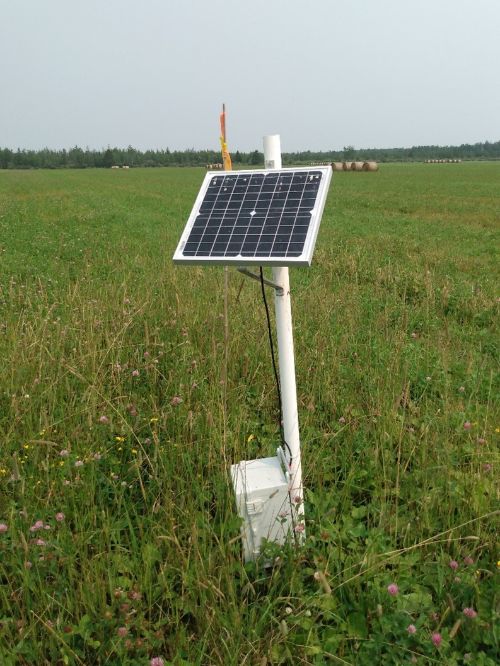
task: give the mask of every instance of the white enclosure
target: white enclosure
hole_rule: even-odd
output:
[[[245,561],[254,560],[259,554],[263,539],[276,543],[283,544],[292,531],[288,476],[284,471],[279,457],[265,458],[241,462],[231,466],[231,475],[235,492],[238,511],[243,520],[242,532],[243,540],[243,548]]]

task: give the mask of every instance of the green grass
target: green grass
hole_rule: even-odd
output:
[[[229,289],[229,358],[227,386],[220,384],[224,373],[223,268],[173,267],[171,257],[203,177],[200,169],[179,169],[0,172],[0,522],[9,526],[0,536],[0,660],[1,664],[147,664],[154,655],[174,664],[495,664],[498,656],[497,482],[498,456],[498,239],[500,163],[465,163],[454,165],[383,165],[379,173],[335,173],[311,269],[291,269],[292,298],[308,536],[304,549],[272,552],[273,568],[242,564],[239,531],[228,474],[231,462],[273,454],[279,440],[275,392],[259,285],[231,271]],[[463,607],[474,607],[479,617],[465,618]],[[30,532],[37,519],[52,529]],[[386,585],[396,582],[400,593],[391,598]],[[440,648],[430,641],[434,631],[443,636]]]

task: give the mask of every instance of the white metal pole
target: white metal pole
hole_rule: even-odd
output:
[[[290,492],[295,529],[297,534],[302,539],[305,534],[304,529],[304,512],[301,459],[295,369],[289,277],[288,267],[273,267],[273,281],[282,287],[282,292],[275,291],[275,308],[279,361],[280,385],[282,404],[284,438],[287,445],[285,453],[289,464],[290,480]],[[279,135],[264,136],[264,160],[266,169],[280,169],[282,165],[280,139]]]

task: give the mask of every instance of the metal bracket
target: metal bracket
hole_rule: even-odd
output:
[[[237,267],[237,271],[251,278],[261,282],[261,278],[260,275],[254,273],[244,267]],[[271,281],[266,278],[263,278],[263,282],[267,285],[273,287],[276,291],[278,296],[282,296],[284,293],[283,287]]]

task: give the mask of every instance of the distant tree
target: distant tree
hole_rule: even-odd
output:
[[[348,145],[343,148],[343,150],[344,156],[346,160],[354,160],[356,156],[356,154],[355,147],[352,145]]]
[[[112,164],[114,163],[113,159],[113,153],[112,151],[109,147],[104,153],[102,164],[104,168],[109,168],[114,165]]]
[[[9,168],[9,166],[11,163],[12,156],[12,152],[8,149],[7,148],[0,150],[0,168],[5,169]]]
[[[252,165],[257,165],[262,164],[264,157],[263,159],[263,154],[258,151],[259,150],[255,150],[251,153],[249,163]]]

